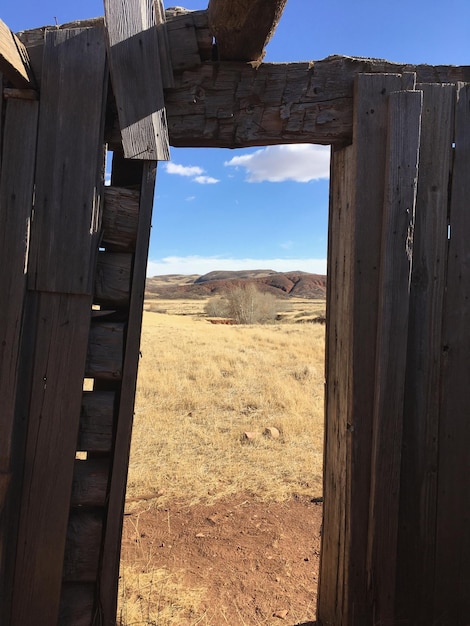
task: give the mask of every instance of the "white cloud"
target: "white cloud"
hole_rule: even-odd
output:
[[[186,201],[191,202],[195,200],[196,198],[196,196],[188,196],[186,199]]]
[[[204,174],[204,171],[201,167],[197,166],[185,166],[171,162],[167,162],[166,165],[166,172],[170,174],[174,174],[187,177],[192,177]]]
[[[294,242],[289,240],[289,241],[284,242],[280,244],[280,247],[283,249],[287,249],[285,250],[292,248]]]
[[[232,271],[241,270],[269,269],[282,272],[293,271],[302,271],[320,274],[326,274],[326,259],[253,259],[249,258],[241,259],[214,257],[205,257],[195,255],[185,257],[171,256],[160,259],[150,259],[147,268],[147,277],[169,274],[198,274],[202,275],[211,271],[222,270]]]
[[[294,145],[271,146],[258,150],[253,153],[233,157],[230,161],[224,162],[225,166],[242,167],[247,171],[247,182],[280,182],[290,180],[297,182],[308,182],[314,180],[329,178],[330,147],[306,144],[292,144]]]
[[[220,182],[218,179],[208,176],[204,176],[200,175],[202,176],[195,176],[194,181],[200,184],[214,184]]]
[[[214,184],[220,182],[218,179],[205,175],[205,170],[198,166],[185,166],[171,162],[167,162],[165,167],[168,174],[174,174],[186,177],[191,177],[194,182],[201,184]]]

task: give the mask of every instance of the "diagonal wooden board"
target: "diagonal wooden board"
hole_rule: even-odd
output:
[[[19,88],[35,88],[35,82],[29,62],[28,54],[25,47],[19,40],[10,30],[4,22],[0,19],[0,72],[4,74],[7,79],[12,82],[13,86]]]

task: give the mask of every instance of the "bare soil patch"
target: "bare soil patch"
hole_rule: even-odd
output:
[[[181,626],[201,624],[241,626],[266,625],[313,626],[315,622],[322,510],[322,502],[304,496],[294,497],[284,502],[258,502],[254,496],[240,494],[208,504],[185,505],[184,501],[171,501],[160,508],[153,504],[133,503],[134,512],[126,514],[123,535],[123,561],[131,562],[143,572],[147,569],[163,569],[167,571],[167,582],[173,576],[182,582],[183,595],[198,590],[197,601],[183,611],[180,607],[173,621],[169,618],[148,621],[153,624],[177,624]],[[159,602],[157,595],[164,597],[162,586],[165,582],[154,583],[152,603]]]

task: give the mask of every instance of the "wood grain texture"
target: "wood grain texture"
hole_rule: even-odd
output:
[[[125,334],[125,323],[101,321],[99,318],[91,324],[88,343],[88,350],[85,371],[85,377],[90,378],[120,381],[122,376],[123,361]]]
[[[470,232],[470,217],[468,209],[468,199],[470,191],[470,142],[469,138],[470,118],[470,85],[458,85],[455,112],[455,143],[450,206],[450,236],[448,254],[447,280],[442,341],[442,368],[437,491],[438,510],[436,524],[436,549],[434,597],[434,619],[444,626],[467,626],[470,614],[470,542],[468,536],[470,517],[470,456],[469,450],[470,434],[470,422],[468,414],[470,403],[470,387],[468,377],[470,366],[470,253],[468,243]]]
[[[188,11],[180,7],[176,7],[166,11],[166,24],[171,62],[173,73],[177,73],[187,69],[196,67],[205,61],[211,60],[213,51],[213,38],[209,29],[207,11]]]
[[[24,474],[12,610],[12,623],[22,626],[30,623],[53,624],[57,622],[65,541],[78,429],[91,305],[91,297],[84,295],[41,294],[38,299],[37,319],[38,323],[34,345],[29,347],[33,356],[33,375],[29,406],[29,420],[24,469]]]
[[[83,393],[77,448],[78,451],[95,452],[110,452],[112,446],[113,424],[114,413],[116,397],[114,392],[100,391],[88,391]]]
[[[102,225],[102,234],[101,245],[109,251],[134,251],[137,234],[138,222],[139,198],[139,190],[127,189],[119,187],[107,186],[104,192],[104,207]]]
[[[352,210],[353,206],[354,186],[351,178],[354,168],[355,153],[352,145],[342,149],[332,149],[329,220],[326,345],[325,366],[325,422],[323,491],[324,497],[322,543],[318,597],[318,614],[324,624],[342,625],[346,598],[344,587],[347,576],[347,545],[346,526],[349,514],[348,481],[348,440],[351,436],[349,418],[352,407],[351,399],[352,317],[352,285],[354,264],[352,264],[354,223]]]
[[[72,507],[104,507],[106,502],[107,487],[108,483],[110,466],[109,459],[105,458],[94,458],[85,460],[76,460],[74,470],[72,487],[71,504]]]
[[[130,283],[133,255],[131,253],[99,252],[95,276],[94,301],[95,304],[111,307],[126,307],[129,301]]]
[[[4,22],[0,19],[0,72],[12,83],[13,87],[22,88],[35,88],[35,82],[28,56],[25,46],[22,43],[10,30]]]
[[[134,407],[136,382],[139,358],[140,341],[147,261],[156,173],[156,163],[144,162],[142,168],[139,225],[133,272],[121,391],[114,451],[112,476],[109,493],[108,510],[105,529],[101,571],[100,572],[100,605],[103,611],[103,625],[114,626],[117,601],[119,562],[126,486]]]
[[[223,0],[210,0],[208,7],[209,30],[216,40],[219,60],[240,61],[260,61],[264,55],[264,48],[272,36],[281,17],[286,4],[288,0],[233,0],[229,3]]]
[[[400,489],[400,520],[398,554],[400,567],[397,579],[397,619],[410,621],[418,626],[427,626],[433,622],[433,612],[437,495],[437,478],[439,427],[439,403],[442,350],[442,317],[446,278],[448,197],[452,163],[452,146],[454,127],[454,85],[418,84],[417,88],[423,92],[423,103],[419,174],[413,245],[413,261],[409,311],[407,367],[403,418],[402,481]]]
[[[390,93],[385,191],[382,232],[382,249],[380,273],[376,354],[375,365],[376,369],[371,468],[371,490],[369,524],[368,567],[373,605],[373,618],[375,623],[393,623],[395,619],[395,583],[397,571],[397,555],[403,413],[408,331],[409,296],[413,248],[413,235],[416,201],[421,128],[422,92],[405,91]]]
[[[38,166],[36,174],[36,197],[28,272],[29,276],[28,288],[43,291],[71,293],[91,293],[102,207],[104,114],[107,91],[106,57],[103,28],[47,31],[46,36],[38,141]]]
[[[156,16],[153,0],[105,0],[104,4],[108,39],[110,72],[116,102],[125,158],[149,160],[169,160],[169,147],[163,88],[163,80],[160,62]]]
[[[99,510],[79,510],[73,509],[70,513],[67,529],[67,548],[64,561],[63,576],[64,582],[83,582],[96,583],[99,565],[101,539],[103,524],[103,512]],[[77,606],[74,598],[72,606]]]
[[[33,189],[38,112],[38,102],[9,101],[6,107],[6,114],[3,147],[3,165],[0,178],[0,300],[3,304],[0,308],[0,403],[2,407],[0,418],[0,427],[2,434],[0,441],[0,473],[9,471],[18,363],[23,304],[26,287],[25,267],[27,263],[30,224],[33,200]]]
[[[21,481],[21,463],[23,442],[23,429],[18,427],[15,408],[20,375],[20,356],[21,332],[26,286],[25,268],[29,241],[28,231],[32,208],[38,109],[38,102],[9,101],[6,105],[2,145],[0,129],[0,143],[3,147],[3,153],[0,157],[1,168],[0,179],[0,399],[0,622],[6,622],[11,592],[15,554],[19,502],[18,497]]]
[[[417,82],[443,82],[470,81],[470,67],[432,66],[399,64],[373,59],[359,59],[350,57],[332,56],[323,60],[305,63],[261,64],[258,68],[246,63],[204,63],[199,67],[175,75],[175,89],[164,90],[171,146],[236,147],[292,143],[310,143],[344,145],[351,142],[353,130],[353,94],[354,76],[365,73],[416,73]]]

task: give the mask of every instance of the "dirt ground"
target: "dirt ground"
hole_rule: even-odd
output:
[[[135,561],[139,554],[148,561],[142,566],[149,567],[149,554],[154,568],[166,568],[171,572],[182,573],[185,587],[203,589],[202,600],[196,614],[177,619],[178,626],[200,624],[240,626],[270,625],[289,626],[314,626],[315,620],[320,544],[322,505],[320,501],[297,497],[283,503],[259,503],[252,497],[243,494],[209,505],[188,506],[181,502],[175,502],[162,508],[152,507],[126,515],[123,537],[123,557]]]

